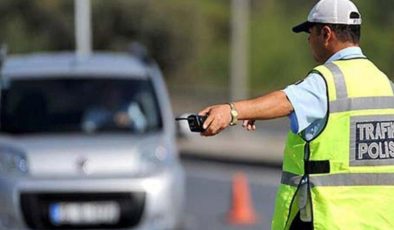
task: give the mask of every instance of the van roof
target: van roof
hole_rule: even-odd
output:
[[[2,77],[6,79],[9,78],[17,78],[52,77],[65,77],[82,76],[86,77],[91,76],[97,77],[102,76],[106,77],[111,76],[122,77],[147,78],[148,67],[140,60],[130,54],[124,53],[97,52],[85,57],[78,57],[74,52],[58,52],[56,53],[38,53],[22,55],[12,55],[7,57],[2,70]]]

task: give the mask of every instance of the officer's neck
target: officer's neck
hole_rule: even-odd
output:
[[[352,42],[348,41],[346,42],[337,42],[333,43],[330,45],[326,47],[325,57],[322,63],[321,64],[325,63],[328,59],[336,53],[344,49],[351,47],[359,47],[359,44],[354,43]]]

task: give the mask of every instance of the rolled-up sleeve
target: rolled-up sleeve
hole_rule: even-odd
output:
[[[283,90],[287,96],[295,111],[289,116],[290,120],[291,129],[293,133],[299,133],[312,124],[316,120],[322,119],[326,116],[327,108],[327,104],[326,85],[324,79],[319,74],[315,73],[311,73],[301,82],[288,86]]]

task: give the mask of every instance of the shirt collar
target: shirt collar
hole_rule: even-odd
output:
[[[341,50],[331,56],[325,63],[327,63],[342,59],[359,58],[366,58],[362,52],[361,48],[356,46],[354,47],[349,47]]]

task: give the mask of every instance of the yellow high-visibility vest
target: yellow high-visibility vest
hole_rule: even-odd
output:
[[[300,136],[289,132],[284,158],[281,184],[278,189],[274,216],[271,229],[277,230],[288,229],[298,212],[303,220],[312,222],[315,230],[333,230],[342,229],[369,230],[373,229],[384,230],[394,230],[394,87],[391,81],[371,62],[364,58],[347,60],[340,60],[316,67],[313,71],[320,74],[326,82],[328,103],[327,121],[322,131],[314,139],[307,141]]]

